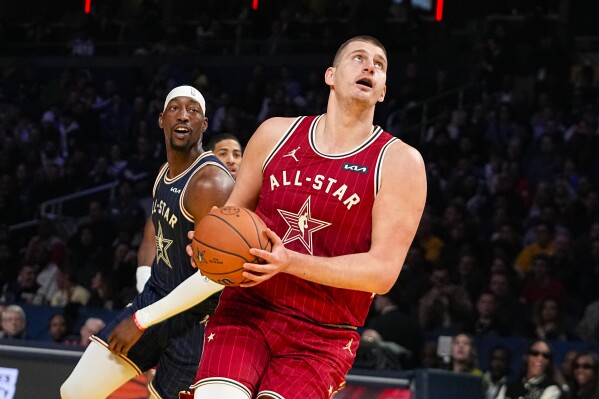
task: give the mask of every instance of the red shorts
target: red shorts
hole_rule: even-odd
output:
[[[280,313],[257,308],[242,311],[219,308],[215,314],[209,318],[205,329],[203,353],[193,389],[201,385],[215,382],[242,386],[243,390],[247,389],[249,397],[260,398],[260,395],[269,395],[276,398],[294,399],[319,398],[328,399],[345,385],[345,376],[352,366],[359,342],[359,335],[355,330],[320,325],[303,321]]]

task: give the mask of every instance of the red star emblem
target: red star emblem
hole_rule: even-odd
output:
[[[327,227],[332,224],[311,217],[310,200],[309,196],[299,211],[295,213],[279,209],[278,211],[288,225],[289,227],[282,240],[283,244],[298,240],[303,244],[310,254],[313,254],[312,241],[312,234],[317,231]]]

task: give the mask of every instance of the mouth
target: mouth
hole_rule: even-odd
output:
[[[176,135],[181,136],[183,136],[188,134],[192,131],[191,130],[188,126],[184,125],[178,125],[174,127],[173,131]]]
[[[356,84],[370,88],[374,87],[373,86],[373,84],[371,80],[367,78],[362,78],[357,81]]]

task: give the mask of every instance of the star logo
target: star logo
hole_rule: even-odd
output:
[[[212,333],[207,337],[208,342],[212,342],[210,341],[214,340],[215,335],[216,334]]]
[[[164,238],[160,222],[158,222],[158,231],[156,237],[155,235],[157,254],[156,252],[157,262],[163,260],[166,265],[172,269],[172,267],[168,255],[167,250],[172,244],[174,240]]]
[[[288,225],[289,227],[282,240],[283,244],[298,240],[303,244],[310,254],[313,254],[312,241],[312,234],[331,225],[331,223],[312,218],[311,215],[310,203],[311,199],[309,196],[302,206],[298,213],[295,213],[279,209],[278,211]]]

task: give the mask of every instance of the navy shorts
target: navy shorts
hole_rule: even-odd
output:
[[[202,322],[203,315],[192,309],[174,316],[162,322],[147,329],[139,340],[129,351],[127,357],[143,371],[156,367],[156,372],[152,384],[162,398],[177,398],[179,391],[188,389],[193,382],[196,374],[202,350],[204,326]],[[161,298],[150,285],[146,285],[144,291],[136,296],[132,303],[121,311],[103,330],[98,333],[97,337],[106,342],[113,329],[123,320],[129,317],[137,310],[157,301]]]

